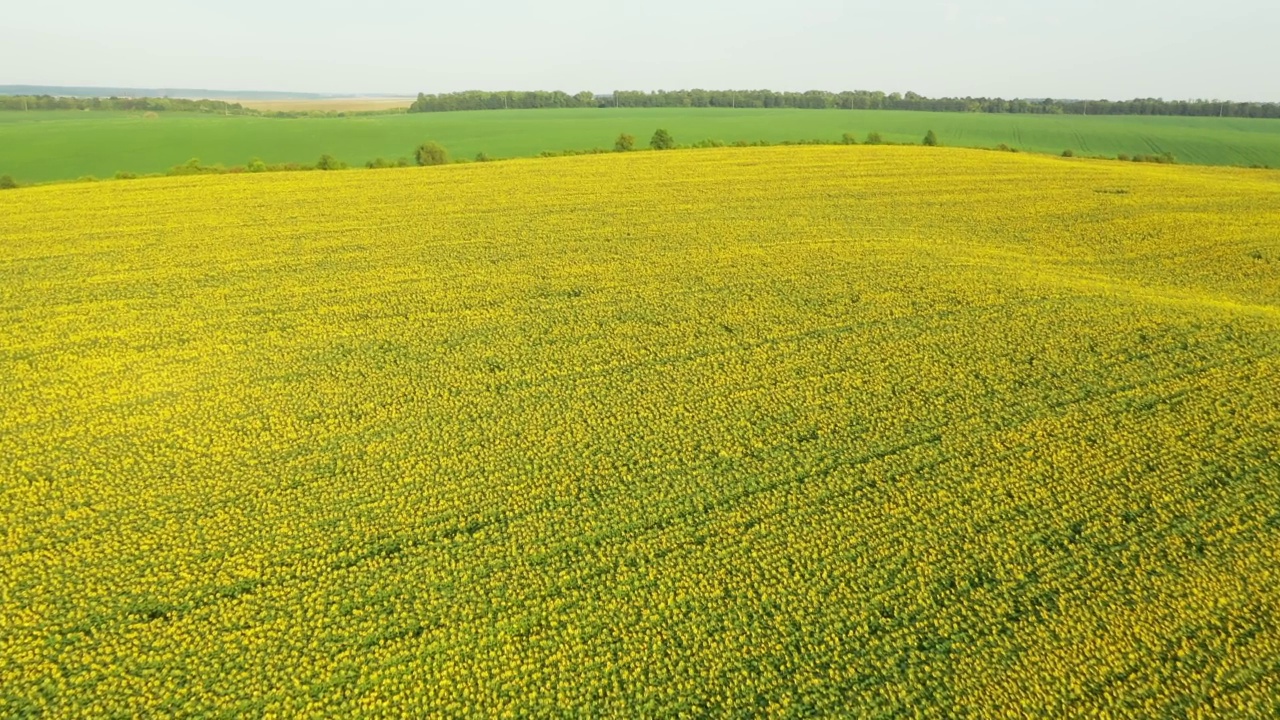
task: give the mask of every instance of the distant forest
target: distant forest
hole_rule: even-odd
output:
[[[40,110],[91,110],[114,111],[150,111],[155,112],[176,111],[237,114],[258,114],[256,110],[245,108],[240,104],[217,100],[196,100],[172,98],[123,98],[117,97],[99,98],[69,97],[46,95],[0,95],[0,110],[9,111]]]
[[[187,112],[279,118],[363,116],[372,115],[403,114],[408,110],[404,107],[385,109],[335,111],[331,110],[260,110],[244,106],[240,103],[214,99],[191,99],[160,97],[77,97],[41,94],[37,95],[0,95],[0,111],[71,110],[88,111]]]
[[[1137,99],[1121,101],[1093,100],[970,98],[928,98],[912,92],[847,91],[837,93],[825,91],[779,92],[766,90],[714,91],[696,89],[672,91],[617,91],[610,95],[599,95],[586,91],[571,95],[560,91],[470,91],[430,95],[421,93],[406,110],[411,113],[480,110],[603,107],[645,108],[686,107],[833,109],[1033,114],[1185,116],[1247,118],[1280,118],[1280,104],[1207,100],[1178,101],[1158,99]],[[220,100],[141,97],[71,97],[48,95],[0,95],[0,111],[49,110],[80,110],[166,112],[191,112],[278,117],[391,114],[406,111],[402,109],[346,112],[318,111],[260,111],[238,103]]]
[[[1280,118],[1280,103],[1248,103],[1211,100],[1171,101],[1160,99],[1135,99],[1126,101],[980,98],[928,98],[909,91],[905,94],[874,91],[832,91],[780,92],[766,90],[716,91],[694,89],[673,91],[618,91],[610,95],[599,95],[586,91],[572,95],[559,91],[471,91],[442,94],[420,94],[410,107],[408,112],[433,112],[477,110],[594,107],[656,108],[677,107],[838,109],[1033,114],[1216,116],[1244,118]]]

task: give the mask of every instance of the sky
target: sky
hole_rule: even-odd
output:
[[[878,90],[937,96],[1212,99],[1280,102],[1280,60],[1274,43],[1280,35],[1280,3],[1275,0],[854,0],[793,0],[771,3],[748,0],[643,0],[618,4],[590,1],[279,0],[12,0],[0,14],[6,42],[0,44],[0,84],[19,84],[312,92],[412,94],[484,89],[592,91],[673,89]]]

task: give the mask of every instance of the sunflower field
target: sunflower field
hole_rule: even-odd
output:
[[[207,176],[24,188],[0,196],[0,717],[816,716],[1270,716],[1280,712],[1280,173],[1080,160],[959,149],[863,146],[750,148],[606,155],[397,170]]]

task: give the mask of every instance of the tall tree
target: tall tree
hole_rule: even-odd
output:
[[[430,140],[418,146],[415,150],[415,159],[418,166],[427,166],[442,165],[448,163],[449,159],[447,150],[439,144]]]
[[[650,140],[650,147],[656,150],[663,150],[675,148],[675,141],[668,131],[664,129],[657,129]]]

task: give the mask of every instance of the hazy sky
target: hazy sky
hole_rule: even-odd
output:
[[[384,93],[440,92],[467,89],[547,89],[607,91],[614,89],[743,88],[913,91],[927,95],[985,95],[1074,98],[1164,97],[1280,101],[1280,3],[1276,0],[884,0],[793,0],[771,4],[749,0],[635,0],[620,4],[574,0],[513,1],[331,0],[8,0],[0,14],[0,83]]]

